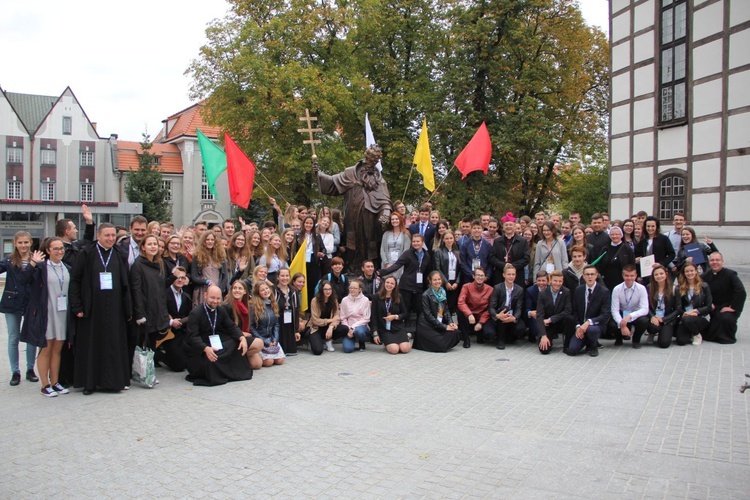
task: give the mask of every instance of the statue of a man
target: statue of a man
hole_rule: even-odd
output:
[[[334,196],[341,195],[345,196],[344,205],[344,239],[343,244],[347,250],[347,258],[349,269],[358,272],[364,260],[376,260],[379,256],[380,243],[383,231],[388,222],[391,211],[391,202],[387,184],[376,166],[382,155],[381,147],[372,144],[365,152],[364,158],[354,166],[346,168],[343,172],[330,176],[319,171],[317,160],[312,165],[317,177],[320,194]]]

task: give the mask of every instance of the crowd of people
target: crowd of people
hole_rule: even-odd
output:
[[[35,249],[29,232],[19,231],[14,238],[14,251],[0,262],[6,280],[0,310],[6,315],[12,387],[20,384],[19,342],[26,342],[26,380],[41,383],[41,394],[51,398],[79,387],[83,392],[128,390],[136,345],[154,350],[156,365],[178,372],[187,370],[186,381],[210,386],[252,378],[254,371],[282,364],[302,348],[315,355],[336,350],[336,342],[345,354],[380,346],[393,355],[416,349],[444,353],[460,344],[469,349],[473,341],[503,349],[509,344],[533,343],[546,356],[558,342],[564,354],[598,356],[602,338],[638,349],[644,343],[666,348],[673,344],[698,346],[704,341],[736,343],[737,325],[747,294],[736,272],[724,266],[723,256],[709,238],[699,241],[682,214],[675,214],[672,229],[662,234],[658,218],[641,212],[626,220],[611,221],[606,213],[595,214],[585,226],[579,213],[521,216],[507,213],[498,219],[489,214],[448,222],[428,202],[409,214],[401,201],[395,202],[380,240],[380,258],[365,260],[356,272],[346,266],[351,262],[340,211],[326,207],[316,210],[290,205],[283,211],[271,197],[274,219],[263,223],[228,220],[210,227],[202,221],[188,228],[135,216],[127,229],[104,222],[95,227],[91,213],[84,204],[85,237],[79,239],[76,224],[67,218],[57,221],[54,236],[44,239]],[[304,272],[290,272],[290,263],[304,251]]]

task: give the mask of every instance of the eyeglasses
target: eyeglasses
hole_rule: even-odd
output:
[[[48,250],[53,251],[63,251],[66,249],[63,247],[52,247]]]
[[[595,272],[591,273],[584,273],[584,276],[588,276],[592,277],[597,275],[597,273]]]

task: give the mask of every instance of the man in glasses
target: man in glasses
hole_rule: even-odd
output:
[[[179,372],[184,370],[186,358],[183,349],[187,328],[188,317],[192,309],[192,299],[182,288],[188,284],[187,270],[181,266],[177,266],[172,270],[175,280],[167,292],[167,308],[170,319],[170,330],[174,337],[164,341],[157,348],[155,354],[155,362],[166,364],[171,370]]]

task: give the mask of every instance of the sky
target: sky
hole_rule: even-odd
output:
[[[212,20],[223,17],[229,8],[227,0],[202,0],[199,6],[183,0],[130,0],[126,2],[105,2],[89,0],[35,0],[31,2],[3,2],[0,26],[0,87],[9,92],[59,96],[69,85],[91,121],[96,122],[99,135],[104,138],[116,132],[121,140],[139,140],[146,129],[153,138],[161,128],[163,119],[191,105],[189,97],[190,77],[184,73],[205,42],[205,29]],[[586,22],[608,31],[608,0],[578,0]]]

